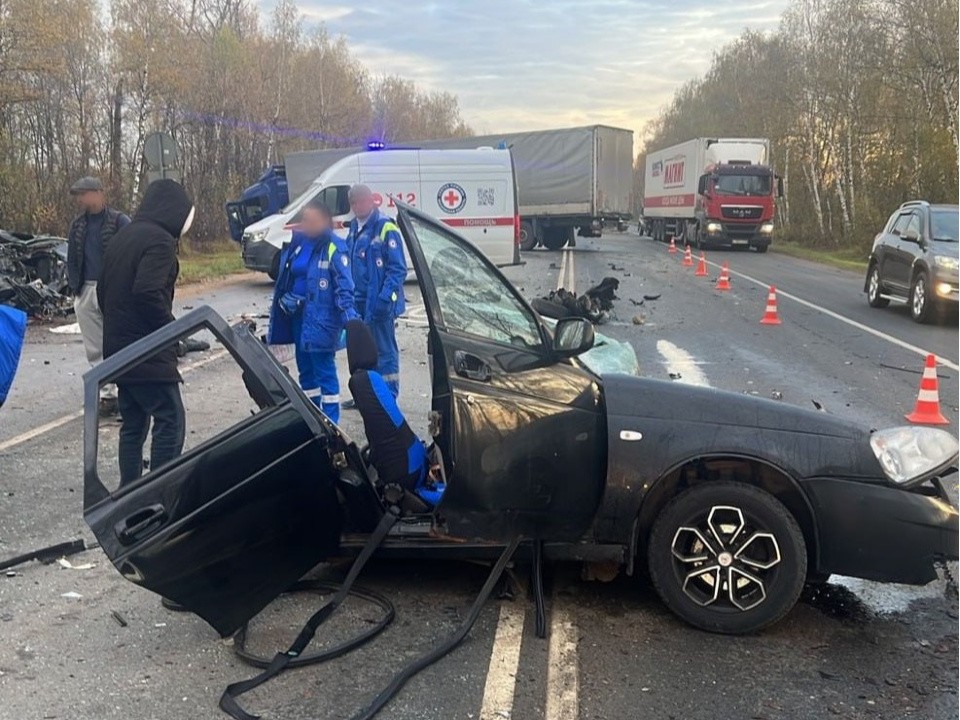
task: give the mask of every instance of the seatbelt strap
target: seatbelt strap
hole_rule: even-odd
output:
[[[363,568],[374,552],[380,545],[398,519],[398,515],[392,511],[387,511],[353,563],[347,575],[339,589],[326,604],[308,619],[295,640],[285,652],[278,652],[267,668],[255,677],[229,685],[224,691],[219,702],[219,708],[236,720],[259,720],[259,716],[249,714],[240,707],[237,698],[282,673],[290,662],[302,654],[314,637],[319,627],[334,613],[347,597],[352,587]]]

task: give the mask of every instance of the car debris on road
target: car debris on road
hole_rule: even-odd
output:
[[[37,236],[0,230],[0,303],[17,307],[32,316],[44,319],[68,314],[72,308],[66,277],[66,240],[60,237],[43,235]]]

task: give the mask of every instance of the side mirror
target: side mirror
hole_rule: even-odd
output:
[[[582,353],[593,347],[595,339],[595,333],[592,323],[582,318],[563,318],[557,322],[554,332],[554,352],[561,357],[573,357]]]
[[[906,230],[899,236],[904,240],[915,243],[920,244],[920,237],[916,230]]]
[[[777,175],[777,195],[778,199],[782,199],[784,196],[784,185],[783,178]]]
[[[706,175],[701,175],[698,181],[698,195],[704,195],[706,192],[708,176]]]

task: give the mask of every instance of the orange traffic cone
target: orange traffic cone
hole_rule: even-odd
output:
[[[691,251],[689,244],[685,249],[684,257],[682,263],[683,266],[693,266],[694,264]]]
[[[769,289],[766,308],[765,312],[759,324],[776,325],[780,325],[782,322],[778,314],[777,308],[776,291],[776,287],[771,285]]]
[[[667,251],[671,254],[676,254],[677,250],[674,237],[671,236],[669,250]]]
[[[940,411],[938,387],[938,380],[936,368],[936,356],[930,353],[926,359],[925,366],[922,377],[917,401],[913,412],[905,416],[910,422],[920,424],[949,424],[949,420],[944,417]]]
[[[729,276],[728,262],[723,262],[720,275],[714,289],[721,291],[729,291],[731,288]]]
[[[705,256],[703,252],[700,253],[699,262],[697,268],[695,272],[695,276],[701,277],[709,275],[708,274],[706,263]]]

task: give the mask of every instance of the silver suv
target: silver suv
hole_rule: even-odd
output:
[[[864,289],[871,307],[878,308],[886,307],[892,299],[909,303],[913,319],[920,323],[930,322],[944,308],[950,305],[956,307],[958,300],[958,250],[960,246],[960,232],[958,228],[958,205],[934,205],[922,200],[903,203],[891,216],[882,232],[876,236],[870,256]]]

